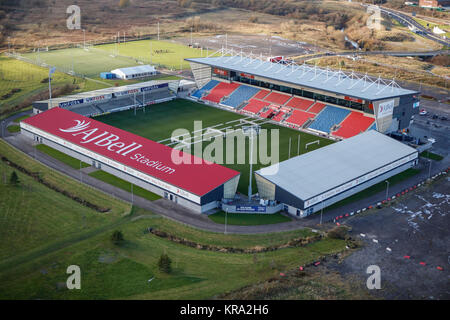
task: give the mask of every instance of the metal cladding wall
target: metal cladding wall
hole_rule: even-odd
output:
[[[393,117],[399,120],[399,129],[401,130],[409,127],[412,116],[418,114],[420,109],[418,104],[415,108],[414,104],[418,99],[414,99],[414,95],[400,96],[400,102],[398,107],[394,109]]]
[[[307,212],[302,212],[302,217],[303,217],[318,211],[333,204],[350,196],[366,189],[373,185],[385,180],[412,167],[416,164],[417,158],[387,172],[386,172],[350,189],[333,196],[321,202],[306,208],[305,207],[305,201],[302,199],[300,199],[276,185],[276,200],[282,203],[290,206],[294,209],[299,209]]]

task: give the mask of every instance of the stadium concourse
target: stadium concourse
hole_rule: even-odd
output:
[[[264,59],[260,56],[244,54],[222,49],[222,57],[215,53],[209,57],[186,59],[190,64],[198,89],[190,95],[190,98],[208,104],[212,104],[254,117],[265,118],[280,125],[340,140],[374,129],[384,133],[394,132],[407,129],[414,114],[418,114],[419,108],[418,92],[401,88],[394,80],[374,79],[340,71],[290,63],[278,63],[272,59]]]
[[[153,104],[172,100],[176,98],[180,80],[153,80],[124,86],[101,89],[87,92],[40,101],[33,102],[33,113],[38,113],[56,107],[64,108],[84,116],[89,117],[136,108],[144,107]]]

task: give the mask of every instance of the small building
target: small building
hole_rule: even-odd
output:
[[[101,78],[104,79],[112,79],[116,78],[116,75],[114,73],[108,72],[101,72],[100,75]]]
[[[144,65],[140,66],[130,67],[124,68],[120,68],[112,70],[111,72],[113,75],[114,73],[117,78],[127,80],[143,78],[149,77],[157,74],[155,67],[148,65]]]
[[[416,165],[418,160],[418,151],[413,148],[374,130],[370,130],[353,137],[324,147],[259,170],[254,173],[260,197],[265,200],[274,200],[284,205],[283,210],[294,216],[303,217],[318,211],[386,179]]]
[[[419,5],[420,7],[429,8],[440,8],[450,6],[450,0],[419,0]]]

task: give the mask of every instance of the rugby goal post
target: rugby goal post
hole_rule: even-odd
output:
[[[176,137],[171,137],[170,141],[172,142],[169,145],[176,143],[178,143],[180,145],[190,148],[192,143],[189,142],[189,143],[185,141],[179,139],[179,137],[182,137],[180,136]],[[174,149],[177,149],[177,146],[175,146]]]

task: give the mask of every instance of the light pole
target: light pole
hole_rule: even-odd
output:
[[[82,167],[81,160],[80,161],[80,182],[82,182],[82,170],[81,172]]]
[[[431,163],[432,163],[431,159],[427,160],[429,161],[429,177],[428,177],[430,180],[431,176]]]
[[[133,206],[134,200],[133,189],[133,185],[131,182],[131,203]]]
[[[385,200],[389,199],[388,198],[389,183],[389,182],[390,181],[386,180],[385,181],[387,185],[386,191],[386,195]]]
[[[226,208],[225,211],[225,229],[224,234],[228,233],[227,232],[227,218],[228,208]]]
[[[322,221],[323,211],[323,200],[322,198],[321,205],[321,210],[320,221],[320,225],[322,225]]]
[[[83,43],[83,48],[86,49],[86,45],[85,34],[85,29],[81,29],[83,30],[83,40],[84,38]]]

